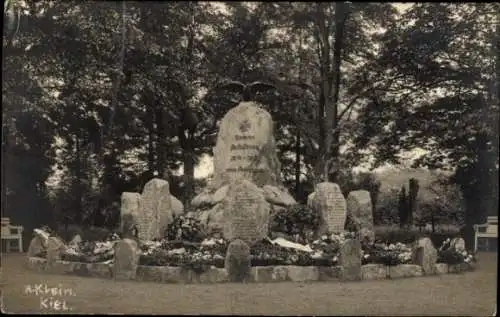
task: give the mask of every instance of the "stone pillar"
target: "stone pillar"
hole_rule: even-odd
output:
[[[346,240],[341,246],[340,249],[339,263],[341,267],[340,279],[343,281],[358,281],[362,279],[362,264],[361,259],[362,255],[361,244],[359,240],[355,239]]]
[[[250,256],[250,247],[243,241],[238,239],[233,241],[229,244],[228,249],[226,255],[225,264],[225,268],[228,274],[229,280],[231,282],[246,282],[250,276],[250,269],[251,265]]]
[[[140,250],[138,246],[137,242],[131,239],[124,239],[117,242],[114,247],[114,256],[113,277],[118,280],[132,280],[136,278],[137,268],[139,264]]]

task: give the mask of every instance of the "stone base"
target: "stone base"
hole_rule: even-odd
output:
[[[31,257],[27,259],[27,267],[31,270],[41,272],[113,279],[128,280],[133,280],[145,282],[168,283],[197,284],[205,284],[224,283],[230,281],[226,269],[213,267],[201,272],[181,267],[155,266],[138,266],[137,271],[122,274],[114,278],[113,273],[113,264],[97,263],[86,263],[63,261],[59,260],[48,266],[46,258]],[[248,282],[258,283],[281,282],[289,281],[296,282],[329,281],[341,281],[341,266],[326,267],[304,266],[258,266],[251,267]],[[381,264],[368,264],[361,267],[361,280],[374,280],[391,279],[423,276],[422,266],[407,264],[387,267]],[[460,273],[470,270],[472,266],[465,264],[453,266],[438,262],[435,266],[437,274]]]
[[[362,272],[362,280],[373,280],[386,279],[388,276],[388,269],[385,265],[381,264],[365,264],[367,265],[363,265],[361,270]]]
[[[435,273],[438,274],[447,274],[448,272],[448,264],[444,263],[436,263],[435,266]]]
[[[398,278],[411,277],[418,277],[423,275],[423,270],[421,266],[412,264],[400,264],[402,265],[393,266],[389,267],[389,278],[394,279]]]

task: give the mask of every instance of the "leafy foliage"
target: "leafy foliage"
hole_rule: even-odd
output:
[[[462,263],[469,263],[477,261],[474,254],[470,253],[465,250],[458,250],[451,245],[451,240],[448,238],[442,243],[438,250],[438,258],[437,263],[446,263],[450,265],[454,265]]]
[[[175,218],[173,222],[168,225],[165,236],[169,240],[179,240],[193,242],[201,242],[205,238],[205,234],[201,224],[199,220],[195,218],[187,217],[182,215]]]
[[[283,232],[290,236],[299,235],[305,242],[307,238],[307,232],[315,232],[318,228],[320,221],[320,216],[314,209],[302,204],[297,204],[284,209],[279,209],[271,216],[270,227],[270,232]]]
[[[467,204],[466,221],[471,224],[498,210],[498,95],[495,84],[498,80],[497,25],[499,5],[492,3],[418,3],[401,14],[389,3],[319,3],[310,6],[299,3],[223,3],[225,11],[208,2],[149,3],[131,2],[24,2],[11,0],[4,3],[6,25],[3,44],[2,209],[15,222],[34,228],[41,223],[117,227],[120,194],[125,191],[138,192],[151,177],[164,177],[187,206],[195,191],[194,168],[203,155],[211,156],[219,121],[226,111],[239,102],[238,95],[216,89],[225,80],[246,82],[260,81],[272,83],[278,89],[256,94],[254,99],[264,105],[276,123],[276,136],[284,183],[305,200],[305,194],[321,177],[343,181],[343,172],[374,156],[373,167],[385,163],[400,163],[399,152],[419,147],[428,151],[415,163],[433,168],[456,168],[454,182],[460,185]],[[376,206],[375,186],[366,184]],[[184,171],[182,178],[176,175],[181,166]],[[377,210],[373,219],[382,218]]]

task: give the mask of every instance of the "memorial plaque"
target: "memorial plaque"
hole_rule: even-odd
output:
[[[216,145],[214,149],[214,176],[211,187],[217,189],[224,185],[236,180],[243,179],[249,180],[260,187],[264,185],[279,185],[280,164],[277,155],[275,142],[273,134],[273,122],[269,113],[253,102],[242,102],[236,107],[230,110],[223,118],[221,122]]]
[[[251,245],[261,240],[267,236],[269,219],[270,206],[265,200],[263,193],[256,185],[246,180],[239,180],[230,184],[228,194],[223,202],[224,218],[223,234],[226,239],[230,240],[239,239]]]
[[[346,202],[338,184],[325,182],[317,185],[315,191],[313,202],[314,207],[320,214],[322,222],[319,234],[323,234],[327,232],[334,233],[344,232],[346,217]]]
[[[163,237],[164,231],[168,223],[172,221],[172,214],[170,197],[169,186],[167,181],[159,179],[152,179],[145,185],[141,196],[137,220],[138,234],[140,240],[145,240],[149,241],[153,239]]]

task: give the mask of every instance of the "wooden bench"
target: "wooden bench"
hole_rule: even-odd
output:
[[[489,216],[485,224],[474,225],[475,241],[474,247],[474,251],[477,252],[478,240],[480,239],[484,239],[486,247],[486,251],[490,250],[489,249],[489,239],[498,239],[498,216]]]
[[[22,237],[23,227],[21,226],[14,226],[10,224],[10,218],[6,218],[2,217],[1,220],[1,241],[6,240],[6,252],[10,252],[10,249],[12,240],[17,240],[18,251],[22,253],[23,249]]]

